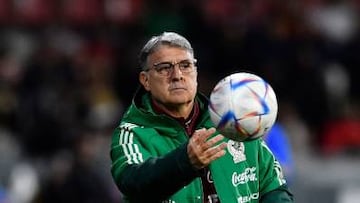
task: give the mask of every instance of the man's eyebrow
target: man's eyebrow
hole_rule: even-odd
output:
[[[182,59],[184,60],[180,60],[180,61],[176,63],[187,62],[191,62],[189,63],[194,62],[197,60],[187,59]],[[156,65],[161,64],[165,64],[170,63],[168,64],[173,64],[173,62],[169,61],[162,61],[164,62],[158,62],[153,64]]]

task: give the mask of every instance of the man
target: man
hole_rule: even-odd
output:
[[[125,113],[119,126],[114,132],[111,147],[112,173],[115,181],[127,202],[155,202],[182,203],[205,202],[238,203],[252,202],[275,203],[292,202],[292,195],[288,190],[282,175],[280,166],[264,143],[261,139],[244,142],[235,142],[224,137],[214,129],[207,108],[207,98],[201,94],[197,92],[197,73],[196,61],[191,44],[183,37],[173,32],[166,32],[158,36],[152,37],[145,45],[140,54],[140,62],[141,70],[139,77],[141,87],[136,94],[131,105]]]

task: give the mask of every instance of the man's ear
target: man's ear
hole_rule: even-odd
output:
[[[148,75],[149,74],[143,71],[141,72],[140,72],[139,76],[139,80],[141,84],[142,84],[145,89],[145,90],[150,91],[149,82]]]

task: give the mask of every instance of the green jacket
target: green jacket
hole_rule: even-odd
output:
[[[131,105],[124,115],[119,126],[114,131],[111,144],[112,174],[117,185],[124,196],[124,202],[203,203],[202,188],[200,175],[201,171],[196,171],[191,165],[187,155],[187,149],[188,137],[183,127],[175,120],[165,115],[158,115],[152,109],[149,94],[138,92]],[[227,140],[228,145],[226,154],[210,164],[209,168],[221,203],[242,203],[253,202],[272,203],[292,202],[292,195],[287,189],[285,180],[282,175],[281,167],[265,144],[261,139],[244,142],[235,142],[231,140]],[[213,127],[207,110],[207,99],[199,93],[196,98],[200,105],[200,117],[197,122],[196,129]]]

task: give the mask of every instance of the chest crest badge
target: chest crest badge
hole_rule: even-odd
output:
[[[227,148],[230,154],[232,155],[234,163],[238,163],[246,160],[245,151],[245,147],[243,142],[239,142],[231,140],[230,139],[227,143]]]

